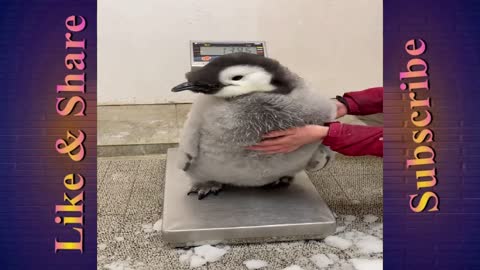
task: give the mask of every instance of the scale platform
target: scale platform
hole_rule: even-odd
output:
[[[294,180],[288,187],[266,188],[259,187],[253,188],[226,187],[216,196],[211,194],[202,200],[198,200],[196,195],[187,196],[189,185],[188,176],[176,166],[177,148],[168,149],[166,175],[164,192],[162,236],[165,241],[176,247],[224,243],[243,243],[298,240],[303,239],[321,239],[334,233],[336,228],[336,221],[332,212],[318,193],[305,172],[297,174]]]

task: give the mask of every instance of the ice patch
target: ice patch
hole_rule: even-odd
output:
[[[180,263],[186,265],[190,265],[191,268],[199,267],[209,262],[214,262],[219,260],[223,255],[227,253],[227,250],[231,248],[228,245],[223,248],[219,248],[209,245],[198,246],[187,251],[182,250],[178,250],[176,254],[180,254],[179,259]]]
[[[180,255],[179,260],[181,264],[189,264],[191,258],[193,254],[193,251],[191,250],[189,250],[185,253]]]
[[[104,265],[103,267],[109,270],[133,270],[133,267],[132,269],[129,261],[116,261],[109,264]]]
[[[371,226],[370,225],[366,232],[380,238],[381,240],[383,237],[383,224],[379,223],[380,224],[375,224]]]
[[[304,270],[304,269],[297,265],[292,265],[290,266],[289,266],[283,269],[284,270]]]
[[[114,237],[115,241],[119,242],[124,241],[124,237],[115,237],[115,239]]]
[[[142,228],[145,233],[149,233],[153,232],[153,226],[150,222],[149,224],[144,224],[143,223]]]
[[[379,253],[383,252],[383,241],[378,238],[374,236],[368,235],[366,235],[358,240],[355,244],[359,249],[360,254],[361,253],[367,254],[374,253]]]
[[[194,248],[194,252],[195,254],[203,257],[209,262],[213,262],[219,260],[227,251],[223,249],[217,248],[210,245],[204,245],[202,246],[196,247]]]
[[[356,216],[350,215],[346,215],[344,218],[344,222],[347,224],[349,224],[356,220]]]
[[[197,255],[193,255],[190,259],[190,267],[193,268],[201,266],[207,263],[207,261],[206,259],[202,257]]]
[[[152,228],[153,230],[157,232],[161,231],[162,227],[162,219],[161,219],[156,222],[155,223]]]
[[[336,270],[355,270],[351,264],[347,262],[343,262],[334,269]]]
[[[383,252],[383,241],[375,236],[366,234],[362,232],[360,232],[356,230],[351,230],[353,231],[345,232],[342,236],[344,237],[348,240],[352,241],[354,245],[358,248],[360,254],[361,253],[366,254],[375,253],[379,253]]]
[[[347,249],[353,245],[352,241],[336,236],[329,236],[324,239],[324,241],[325,243],[330,246],[343,250]]]
[[[335,262],[340,260],[340,259],[336,254],[330,253],[326,255],[331,259],[331,260]]]
[[[350,261],[353,265],[355,270],[382,270],[383,268],[383,260],[381,259],[351,259]]]
[[[314,255],[309,259],[319,268],[325,268],[331,265],[335,263],[328,257],[324,254],[316,254],[318,255]]]
[[[121,260],[113,262],[109,264],[104,265],[103,268],[110,270],[131,270],[138,269],[139,266],[143,266],[145,265],[143,262],[137,261],[132,264],[131,258],[127,258],[126,260]]]
[[[339,233],[344,231],[345,230],[345,226],[338,226],[340,227],[336,227],[336,229],[335,233]]]
[[[378,220],[378,217],[373,215],[367,214],[369,215],[365,215],[363,219],[364,222],[368,223],[372,223]]]
[[[258,260],[252,259],[253,260],[248,260],[243,262],[248,269],[258,269],[269,266],[267,262],[262,260]]]

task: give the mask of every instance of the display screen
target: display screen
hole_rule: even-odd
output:
[[[215,46],[211,46],[205,47],[207,46],[203,46],[201,47],[200,48],[200,54],[203,55],[221,55],[233,53],[238,52],[243,52],[255,54],[257,53],[257,51],[256,47],[241,47],[227,46],[219,47]]]

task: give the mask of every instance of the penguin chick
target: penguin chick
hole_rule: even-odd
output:
[[[188,174],[192,182],[190,193],[197,193],[199,200],[211,193],[217,194],[224,184],[239,186],[262,186],[291,181],[296,173],[309,167],[317,169],[323,167],[331,159],[332,151],[320,142],[305,145],[290,153],[267,155],[246,149],[246,147],[260,142],[264,134],[277,130],[281,130],[313,124],[322,125],[335,119],[336,109],[334,102],[309,88],[302,79],[290,71],[275,60],[248,53],[235,53],[218,57],[202,68],[186,74],[187,81],[173,88],[173,92],[189,90],[201,94],[194,103],[185,124],[180,142],[178,166]]]

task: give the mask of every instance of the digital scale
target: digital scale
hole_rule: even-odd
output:
[[[187,175],[176,166],[177,154],[178,149],[172,148],[167,151],[167,163],[164,190],[162,236],[165,241],[177,247],[224,243],[240,243],[284,241],[307,239],[321,239],[334,233],[336,228],[336,221],[332,212],[321,197],[305,172],[298,173],[288,187],[269,188],[245,188],[227,186],[216,196],[208,196],[202,200],[198,200],[196,196],[187,196],[190,186],[190,181]],[[209,42],[191,41],[191,70],[200,68],[216,57],[221,55],[239,51],[267,56],[265,42]]]
[[[243,52],[255,54],[267,57],[265,42],[260,41],[252,42],[216,42],[194,41],[190,42],[191,64],[191,70],[195,70],[200,68],[206,65],[212,60],[217,57],[222,55],[237,52]]]

